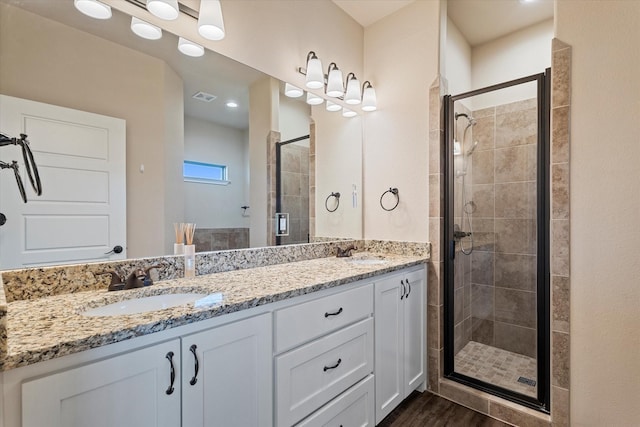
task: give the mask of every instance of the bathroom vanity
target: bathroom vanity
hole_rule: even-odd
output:
[[[118,292],[86,291],[7,303],[7,351],[2,378],[2,427],[67,426],[319,426],[338,421],[337,425],[375,425],[412,391],[425,388],[426,374],[426,256],[386,254],[354,258],[322,258],[158,282],[151,287]],[[137,314],[90,317],[84,311],[119,299],[183,292],[222,294],[222,301],[207,305],[205,301]]]

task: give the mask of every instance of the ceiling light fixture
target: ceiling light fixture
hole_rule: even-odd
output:
[[[345,107],[343,110],[342,115],[343,117],[347,118],[351,118],[357,116],[357,113],[354,111]]]
[[[307,57],[306,80],[305,84],[307,88],[314,89],[324,88],[324,76],[321,62],[317,56],[316,56],[315,52],[312,51],[308,53]]]
[[[332,112],[340,111],[342,108],[342,106],[329,100],[327,100],[326,103],[326,110]]]
[[[304,94],[303,90],[295,86],[288,83],[285,83],[285,90],[284,92],[286,96],[292,98],[296,98],[300,97]]]
[[[179,36],[178,49],[179,51],[188,56],[195,57],[199,57],[204,55],[204,47],[189,40]]]
[[[144,21],[136,17],[132,16],[131,23],[131,29],[134,33],[140,37],[151,40],[156,40],[162,38],[162,30],[158,27],[154,25]]]
[[[225,36],[225,31],[222,12],[221,5],[219,0],[202,0],[200,3],[200,7],[198,21],[198,31],[204,38],[215,41],[222,40]]]
[[[108,19],[112,17],[111,7],[97,0],[74,0],[74,7],[82,13],[86,15],[95,19]]]
[[[330,63],[326,75],[323,75],[321,61],[313,51],[310,51],[307,56],[307,68],[298,67],[298,72],[306,76],[305,83],[307,87],[316,89],[325,88],[325,93],[327,97],[336,98],[350,105],[355,105],[362,104],[362,111],[369,112],[377,110],[377,98],[375,90],[371,82],[367,80],[361,87],[360,82],[353,72],[348,73],[346,79],[346,91],[342,79],[342,72],[334,61]],[[331,111],[330,108],[335,108],[332,104],[340,106],[336,101],[331,104],[328,103],[327,110]],[[308,94],[307,99],[308,104],[310,96],[316,97],[318,96]],[[347,111],[346,117],[351,117]],[[350,110],[354,115],[358,114]]]
[[[328,68],[328,74],[326,92],[327,96],[336,98],[344,95],[343,78],[342,72],[333,61]]]
[[[234,101],[227,101],[225,105],[230,108],[238,108],[238,103]]]
[[[363,85],[362,94],[362,107],[361,107],[363,111],[368,112],[375,111],[377,108],[377,99],[376,95],[375,90],[369,81],[365,81]]]
[[[146,0],[146,6],[148,11],[158,18],[166,20],[175,20],[179,15],[179,8],[177,0]]]
[[[319,105],[323,103],[324,99],[321,97],[309,92],[307,92],[307,98],[306,100],[307,104],[312,105]]]

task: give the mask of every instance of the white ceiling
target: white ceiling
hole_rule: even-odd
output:
[[[465,37],[471,46],[476,46],[545,20],[553,18],[553,0],[536,0],[529,2],[525,2],[518,0],[447,0],[448,15]],[[438,1],[436,0],[331,0],[364,27],[368,26],[406,6],[414,1]]]

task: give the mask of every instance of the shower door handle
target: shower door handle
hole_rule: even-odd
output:
[[[455,240],[451,240],[450,242],[449,249],[450,254],[449,255],[450,259],[453,260],[455,259]]]

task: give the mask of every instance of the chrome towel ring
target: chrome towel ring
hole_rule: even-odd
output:
[[[380,198],[380,204],[384,211],[391,211],[395,209],[398,205],[400,200],[399,195],[399,190],[396,188],[388,188],[390,189],[382,193],[382,194]],[[383,203],[383,200],[384,196],[388,193],[390,193],[395,196],[396,200],[395,205],[392,206],[394,207],[389,208],[385,207]]]
[[[334,212],[338,209],[340,201],[340,193],[338,192],[333,192],[326,198],[325,203],[325,207],[328,212]],[[329,199],[333,197],[336,199],[335,209],[330,209],[328,206]]]

